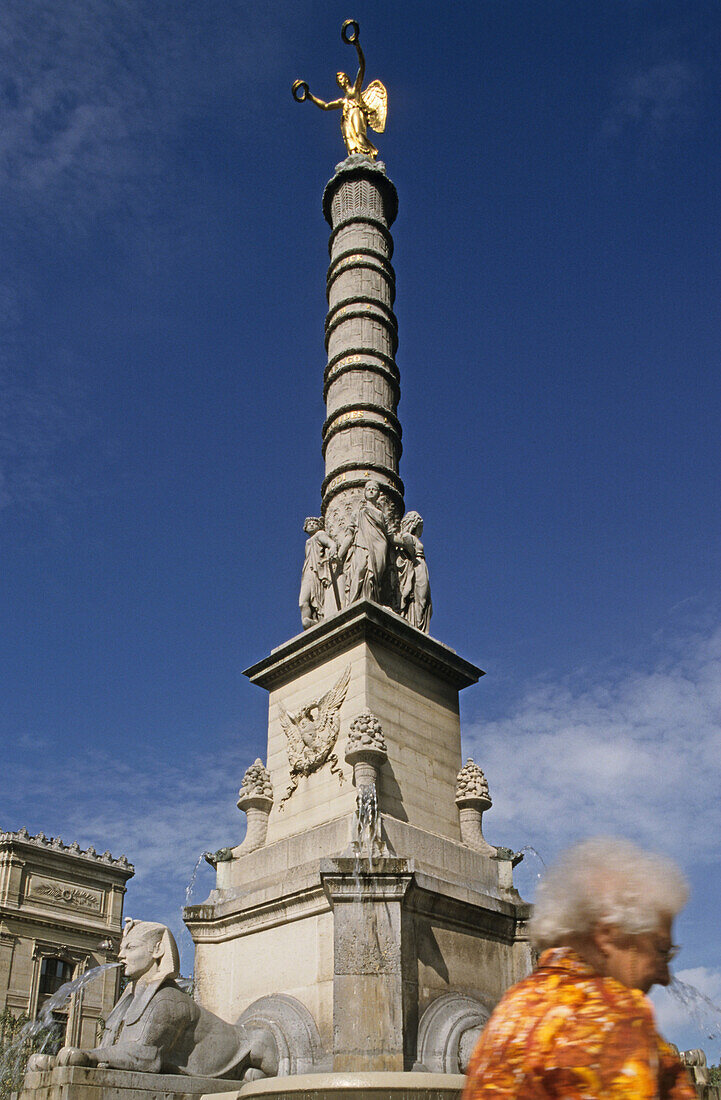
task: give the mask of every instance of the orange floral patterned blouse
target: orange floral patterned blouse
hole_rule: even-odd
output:
[[[521,1100],[583,1100],[695,1100],[696,1093],[688,1075],[672,1048],[657,1034],[651,1004],[640,990],[631,989],[610,978],[601,977],[569,948],[551,948],[541,955],[537,969],[527,978],[508,990],[491,1016],[471,1057],[463,1100],[514,1098]]]

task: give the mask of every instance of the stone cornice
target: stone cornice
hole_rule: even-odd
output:
[[[109,851],[98,854],[92,846],[84,850],[76,843],[65,845],[59,837],[47,837],[43,832],[33,835],[24,827],[16,831],[0,831],[0,851],[22,852],[26,857],[34,850],[40,850],[54,857],[59,856],[65,860],[90,862],[94,870],[102,868],[112,872],[114,876],[120,875],[126,880],[134,875],[134,868],[125,855],[115,859]]]
[[[215,905],[203,904],[185,907],[183,911],[183,918],[192,935],[194,942],[217,942],[231,939],[327,912],[330,906],[322,887],[319,881],[288,896],[278,896],[256,904],[244,905],[241,900],[238,906],[229,905],[227,912],[217,916]]]
[[[367,600],[362,600],[353,604],[273,650],[268,657],[245,670],[244,674],[255,684],[270,690],[283,685],[302,673],[316,667],[360,642],[379,643],[405,656],[408,660],[460,689],[475,684],[484,672],[461,657],[453,650],[411,626],[402,618],[386,608]]]

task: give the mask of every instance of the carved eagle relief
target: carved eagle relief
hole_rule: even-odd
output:
[[[333,687],[319,699],[313,700],[291,715],[279,700],[280,719],[287,741],[287,752],[290,768],[290,783],[279,805],[279,810],[297,788],[300,776],[307,776],[318,770],[329,760],[332,772],[337,775],[342,785],[343,774],[334,750],[340,727],[340,709],[345,698],[350,681],[351,669],[349,664]]]

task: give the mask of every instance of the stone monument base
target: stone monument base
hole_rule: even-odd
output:
[[[416,1072],[362,1072],[344,1073],[334,1072],[265,1079],[244,1084],[239,1092],[230,1090],[220,1095],[214,1093],[211,1100],[459,1100],[465,1079],[463,1075]]]
[[[31,1071],[26,1074],[21,1090],[13,1095],[12,1100],[197,1100],[201,1097],[231,1092],[235,1095],[243,1087],[243,1082],[174,1074],[157,1074],[91,1067],[65,1066],[43,1071]]]

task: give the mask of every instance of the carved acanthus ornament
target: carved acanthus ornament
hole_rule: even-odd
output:
[[[295,712],[290,714],[279,701],[280,720],[287,739],[287,751],[290,768],[290,783],[279,805],[280,810],[296,789],[301,776],[307,776],[320,769],[326,762],[330,762],[332,773],[337,775],[342,785],[343,775],[334,749],[340,728],[340,709],[345,698],[350,681],[351,669],[349,664],[341,675],[334,687],[318,700],[313,700]]]

